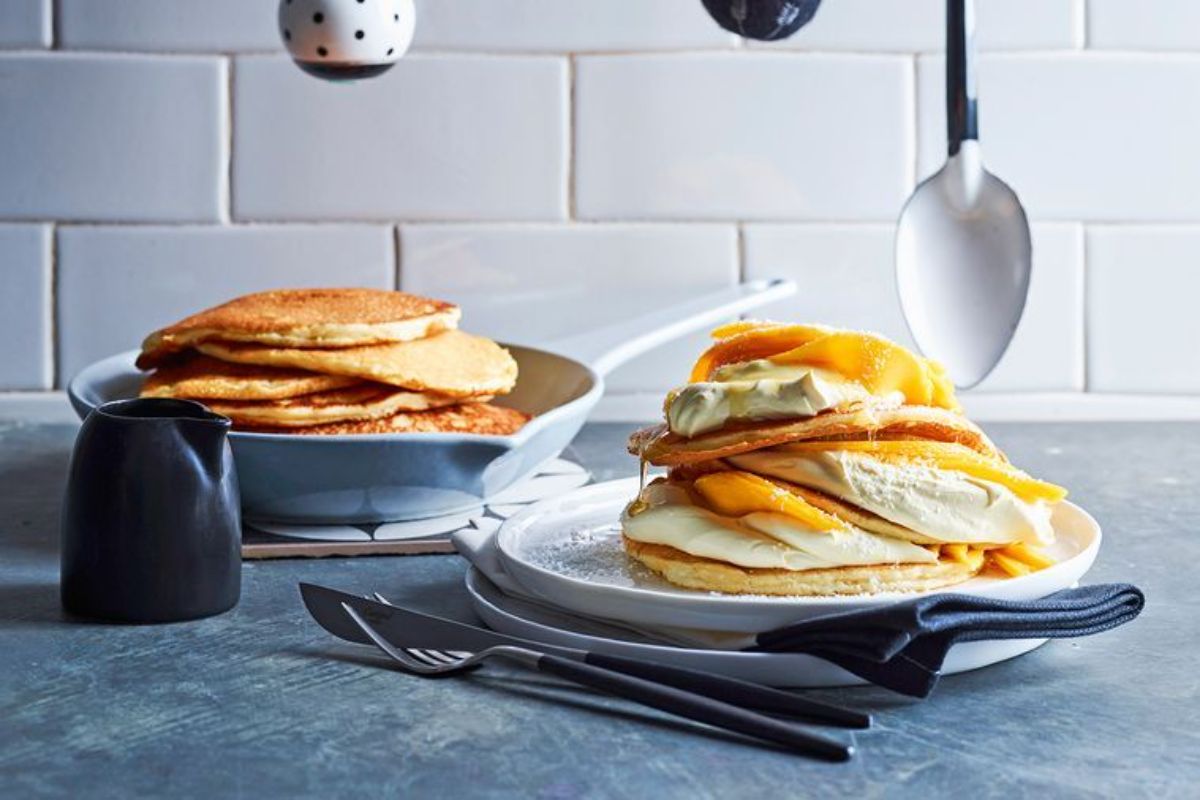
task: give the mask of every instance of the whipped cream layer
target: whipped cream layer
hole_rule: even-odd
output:
[[[931,551],[911,543],[874,534],[849,526],[841,530],[816,532],[791,516],[769,512],[757,512],[736,518],[716,514],[693,503],[687,491],[676,485],[657,482],[645,487],[633,513],[627,508],[621,519],[624,534],[635,541],[669,546],[688,554],[749,568],[776,568],[796,571],[849,566],[906,563],[934,563],[938,559]]]
[[[739,468],[820,491],[941,542],[973,544],[1048,543],[1054,540],[1049,503],[1024,501],[1005,486],[951,470],[946,470],[915,462],[885,461],[865,453],[836,450],[796,453],[783,446],[731,457],[726,460]]]
[[[803,367],[776,364],[766,359],[722,366],[713,376],[714,380],[689,384],[668,395],[665,409],[668,426],[674,434],[690,437],[719,429],[731,421],[765,421],[807,417],[870,397],[869,392],[859,384],[845,380],[838,375]]]

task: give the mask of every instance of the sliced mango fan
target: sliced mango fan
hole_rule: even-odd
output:
[[[829,371],[856,382],[876,396],[899,391],[908,404],[940,407],[958,411],[960,407],[955,397],[953,385],[941,364],[919,356],[881,336],[869,333],[838,330],[818,325],[802,325],[755,321],[740,321],[716,328],[711,335],[718,340],[696,361],[689,378],[690,382],[708,381],[721,366],[767,358],[778,364],[806,366]]]

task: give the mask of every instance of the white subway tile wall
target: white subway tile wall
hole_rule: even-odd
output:
[[[826,0],[817,15],[801,34],[766,46],[774,48],[846,51],[929,51],[943,49],[945,32],[944,21],[945,0]],[[1082,36],[1081,4],[1075,0],[977,0],[977,46],[983,50],[1067,49],[1077,46]]]
[[[233,214],[237,220],[428,219],[565,220],[568,210],[568,71],[565,57],[413,56],[386,74],[371,81],[342,85],[314,80],[281,55],[237,58],[234,69]]]
[[[1096,226],[1087,231],[1088,387],[1096,391],[1142,393],[1200,393],[1200,314],[1196,313],[1200,292],[1200,268],[1196,255],[1200,250],[1200,226]]]
[[[150,56],[49,53],[0,55],[0,78],[4,83],[0,135],[0,218],[68,221],[219,222],[228,155],[227,126],[226,63],[214,57],[155,58]]]
[[[912,69],[903,57],[743,52],[706,54],[579,57],[575,87],[576,113],[575,144],[577,210],[584,219],[888,219],[895,215],[909,189],[913,135],[909,113],[912,101]]]
[[[273,51],[282,49],[276,19],[277,0],[57,0],[59,13],[58,29],[62,47],[74,49],[168,52],[218,52]]]
[[[50,343],[52,314],[51,307],[52,268],[51,261],[51,226],[30,224],[0,224],[0,339],[4,344],[4,356],[0,358],[0,386],[15,389],[36,390],[49,388],[53,380],[53,360]]]
[[[713,24],[698,0],[524,0],[427,0],[418,3],[418,23],[414,47],[438,50],[476,50],[502,52],[584,52],[729,47],[735,37]]]
[[[52,42],[52,21],[51,0],[4,0],[0,5],[0,47],[20,48],[25,47],[33,48],[48,47]]]
[[[379,80],[331,86],[303,74],[281,53],[274,0],[3,0],[0,11],[0,281],[1,391],[59,387],[90,360],[133,347],[153,327],[243,291],[282,285],[392,285],[455,299],[466,307],[466,327],[513,341],[544,342],[749,278],[792,276],[801,293],[768,313],[875,329],[909,342],[895,294],[892,257],[893,222],[908,192],[945,159],[941,0],[825,0],[814,22],[784,43],[748,45],[712,24],[696,0],[419,0],[415,52]],[[1034,221],[1035,269],[1029,305],[1009,353],[978,394],[1087,398],[1088,393],[1200,394],[1200,317],[1193,309],[1200,287],[1200,34],[1200,3],[1186,0],[979,0],[981,137],[988,164],[1020,193]],[[612,376],[612,392],[627,396],[657,392],[678,380],[702,336],[642,356]]]
[[[1017,190],[1031,217],[1056,220],[1123,221],[1187,221],[1200,219],[1200,157],[1195,144],[1200,138],[1200,57],[1189,56],[1090,52],[1058,55],[1028,54],[982,56],[979,68],[979,123],[981,144],[988,166]],[[944,63],[940,56],[919,59],[920,176],[937,170],[945,159]]]
[[[1088,47],[1124,50],[1168,50],[1191,51],[1200,50],[1200,4],[1192,0],[1141,0],[1132,3],[1125,0],[1090,0],[1087,30]]]

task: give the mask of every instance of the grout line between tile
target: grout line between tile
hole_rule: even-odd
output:
[[[1072,37],[1076,49],[1082,50],[1089,49],[1088,22],[1088,7],[1087,0],[1074,0],[1072,11],[1073,26]]]
[[[577,65],[576,56],[572,55],[567,59],[566,90],[567,103],[565,124],[566,132],[565,152],[566,156],[565,174],[567,198],[567,220],[572,221],[577,220],[577,128]]]
[[[1080,301],[1082,305],[1081,359],[1080,370],[1082,391],[1086,393],[1092,391],[1089,365],[1091,344],[1090,339],[1090,321],[1092,310],[1088,294],[1089,275],[1090,269],[1089,261],[1088,234],[1089,226],[1085,223],[1080,223],[1079,231],[1082,266],[1081,273],[1081,296]]]
[[[61,50],[61,4],[62,0],[50,0],[45,4],[43,13],[49,16],[49,23],[50,39],[49,50]]]
[[[393,262],[393,288],[399,290],[403,288],[402,277],[402,271],[403,267],[402,260],[402,227],[399,223],[392,226],[392,234],[391,239]]]
[[[222,178],[222,184],[219,190],[221,197],[220,205],[221,223],[228,225],[233,220],[233,194],[235,150],[234,145],[234,80],[235,62],[232,57],[226,57],[224,61],[225,71],[225,118],[224,123],[225,167]]]
[[[44,357],[48,363],[50,380],[49,384],[51,388],[58,388],[60,379],[61,349],[58,309],[59,268],[58,259],[58,224],[51,223],[47,242],[49,267],[49,308],[45,310],[49,326],[49,340]]]
[[[908,117],[906,121],[910,135],[909,140],[909,150],[906,168],[906,195],[912,192],[915,187],[919,171],[920,137],[919,114],[919,68],[918,59],[916,54],[909,59],[908,84]]]
[[[739,221],[736,226],[736,237],[737,273],[739,282],[745,282],[747,273],[746,241],[745,234],[745,223]]]

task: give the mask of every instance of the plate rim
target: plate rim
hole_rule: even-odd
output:
[[[569,501],[582,495],[599,494],[614,491],[623,484],[635,486],[639,479],[635,476],[595,483],[556,497],[534,503],[506,520],[493,535],[497,554],[504,568],[520,582],[519,572],[527,570],[538,573],[545,579],[563,581],[589,592],[600,590],[625,594],[635,599],[668,598],[672,601],[692,603],[698,610],[716,610],[728,607],[731,602],[741,605],[746,612],[765,603],[777,611],[786,605],[798,609],[843,607],[850,603],[862,605],[879,605],[947,593],[958,593],[987,597],[1005,587],[1019,587],[1035,576],[1044,581],[1056,572],[1065,571],[1068,564],[1084,558],[1092,564],[1103,539],[1102,528],[1092,515],[1079,505],[1067,500],[1060,502],[1072,513],[1078,515],[1090,530],[1091,540],[1075,555],[1046,569],[1030,575],[998,580],[981,587],[965,588],[962,583],[919,592],[896,592],[855,595],[792,596],[740,595],[675,587],[681,591],[692,591],[692,595],[665,595],[657,590],[633,586],[620,586],[596,583],[561,573],[516,557],[508,552],[504,546],[505,536],[538,516],[542,506]]]
[[[597,635],[556,626],[521,615],[492,601],[477,589],[478,581],[486,581],[501,597],[506,595],[479,567],[471,564],[463,577],[472,611],[492,630],[545,643],[642,658],[661,658],[665,663],[718,672],[743,679],[786,688],[823,688],[867,685],[867,681],[840,667],[810,654],[782,652],[750,652],[743,650],[717,649],[667,643],[639,642]],[[1046,639],[1025,640],[989,640],[957,644],[950,650],[942,675],[950,675],[986,667],[1028,654],[1046,644]],[[504,621],[504,626],[493,626],[489,615]],[[965,664],[958,660],[970,652]],[[570,615],[570,610],[563,608],[563,614]],[[998,645],[1003,652],[995,654]],[[814,669],[820,678],[814,679]]]

